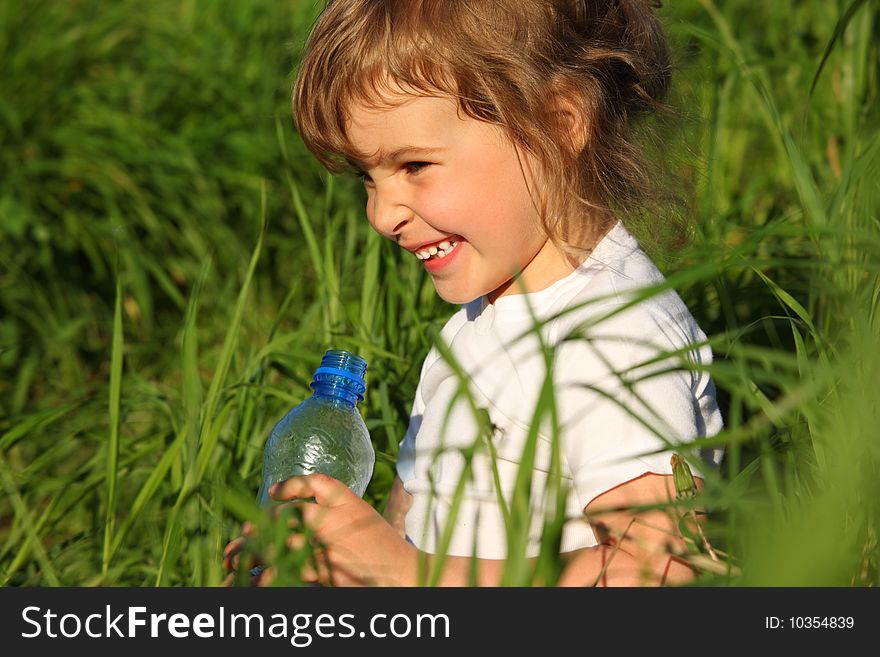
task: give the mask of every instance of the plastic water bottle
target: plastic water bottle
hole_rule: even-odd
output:
[[[375,454],[367,427],[356,407],[357,401],[363,401],[366,388],[364,377],[367,365],[363,358],[344,350],[327,350],[310,386],[314,394],[289,411],[274,427],[265,445],[261,485],[258,497],[259,503],[264,506],[273,503],[267,491],[273,484],[296,475],[322,473],[336,478],[362,497],[372,476],[375,460]]]

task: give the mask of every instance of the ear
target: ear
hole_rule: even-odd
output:
[[[558,78],[551,86],[550,105],[549,110],[558,131],[559,136],[569,147],[573,156],[579,155],[587,146],[589,139],[589,120],[587,102],[584,94],[574,89],[572,85]]]

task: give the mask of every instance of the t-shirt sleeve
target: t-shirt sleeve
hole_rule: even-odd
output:
[[[686,333],[638,305],[585,329],[580,336],[573,335],[558,345],[554,367],[555,394],[563,446],[581,509],[602,493],[645,473],[671,474],[671,446],[706,434],[706,414],[710,415],[710,424],[720,419],[708,376],[684,365],[685,361],[712,361],[709,348],[686,350]]]

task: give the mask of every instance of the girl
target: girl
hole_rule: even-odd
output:
[[[294,112],[301,138],[322,163],[335,173],[351,167],[364,180],[370,226],[423,262],[443,300],[462,307],[442,329],[442,339],[465,372],[475,407],[457,394],[459,379],[435,346],[426,356],[384,518],[340,483],[324,476],[293,477],[271,491],[276,500],[314,497],[318,503],[301,505],[302,517],[323,545],[321,567],[302,574],[307,579],[338,584],[410,585],[418,583],[419,564],[433,566],[436,553],[445,553],[440,584],[465,585],[473,575],[481,586],[499,584],[508,555],[510,513],[528,515],[521,548],[529,559],[539,555],[544,524],[565,505],[560,548],[565,566],[559,584],[637,585],[687,581],[694,573],[672,554],[685,551],[674,521],[659,509],[636,514],[630,507],[661,504],[674,498],[669,447],[718,432],[722,422],[705,366],[712,361],[705,337],[677,295],[671,290],[637,298],[636,290],[663,283],[663,277],[618,219],[614,208],[631,211],[647,187],[639,152],[629,137],[633,117],[659,106],[669,85],[669,51],[658,19],[648,0],[331,0],[314,27],[294,92]],[[552,374],[557,420],[533,416],[547,370],[539,339],[553,348]],[[510,507],[523,461],[530,470],[531,492],[527,509]],[[469,449],[482,442],[473,407],[487,414],[494,430],[485,449]],[[229,570],[244,537],[226,548]],[[701,455],[711,468],[723,455],[717,450]],[[288,543],[295,548],[305,540],[295,532]],[[270,568],[256,582],[266,584],[273,574]],[[529,330],[538,318],[540,338]],[[528,433],[537,418],[538,436]]]

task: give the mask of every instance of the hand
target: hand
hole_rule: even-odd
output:
[[[239,568],[241,559],[241,554],[247,544],[248,539],[254,538],[257,534],[256,529],[252,523],[248,522],[244,522],[241,528],[241,534],[226,545],[223,554],[224,554],[223,565],[227,573],[223,586],[230,587],[235,585],[237,577],[237,572]],[[256,555],[252,555],[246,569],[248,573],[263,560]],[[257,585],[259,579],[255,576],[248,575],[250,585]]]
[[[415,583],[416,549],[408,543],[367,503],[336,479],[320,474],[294,477],[277,484],[270,489],[270,496],[278,501],[300,500],[314,498],[316,503],[297,502],[293,504],[312,539],[315,556],[315,568],[304,566],[300,573],[303,580],[338,586],[378,585],[383,586],[401,586]],[[228,571],[235,566],[235,558],[249,535],[253,535],[253,528],[248,526],[244,536],[231,541],[224,553]],[[304,548],[307,540],[300,527],[293,521],[294,532],[287,538],[287,547],[296,550]],[[270,567],[251,580],[253,585],[264,586],[270,584],[276,574],[274,568]]]
[[[224,549],[224,555],[223,564],[224,568],[228,575],[223,585],[229,585],[233,582],[229,579],[233,577],[238,568],[240,557],[239,553],[245,540],[244,536],[241,535],[228,543]],[[242,530],[245,529],[243,524]]]
[[[275,569],[264,569],[264,564],[275,560],[277,540],[271,546],[263,540],[257,527],[249,522],[244,522],[239,536],[228,543],[224,549],[223,565],[228,574],[223,583],[226,587],[245,584],[252,586],[266,586],[274,579]],[[301,528],[302,524],[298,505],[291,502],[273,505],[268,509],[272,522],[278,524],[283,517],[289,529]],[[318,578],[313,569],[306,566],[298,568],[301,582],[317,582]],[[308,559],[314,560],[314,550],[307,550],[303,540],[295,543],[301,551],[300,559],[295,560],[301,564]],[[292,538],[286,541],[280,533],[280,526],[271,529],[279,531],[277,538],[282,538],[281,544],[294,542]],[[249,557],[247,564],[242,567],[242,572],[238,573],[242,556]],[[263,526],[264,531],[270,527]]]

